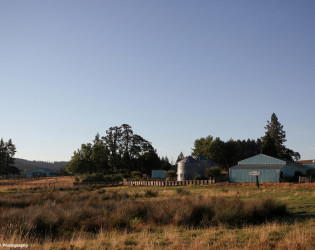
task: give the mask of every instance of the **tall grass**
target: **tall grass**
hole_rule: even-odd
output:
[[[176,227],[169,226],[155,231],[149,228],[144,228],[136,232],[130,233],[126,231],[115,230],[111,231],[100,230],[97,234],[91,235],[83,232],[79,232],[54,240],[49,238],[41,239],[34,238],[31,240],[16,233],[9,238],[4,238],[2,232],[0,232],[0,241],[13,244],[20,243],[28,243],[30,249],[247,249],[245,250],[254,249],[301,249],[310,250],[315,248],[315,239],[314,232],[310,227],[306,228],[300,224],[286,225],[272,222],[256,227],[251,226],[238,229],[237,230],[224,227],[213,227],[205,229],[193,230],[183,230]]]
[[[74,232],[82,231],[86,232],[97,233],[101,230],[109,231],[116,230],[129,231],[138,230],[147,226],[181,226],[187,228],[205,228],[218,225],[237,226],[260,223],[278,218],[287,215],[286,206],[271,199],[262,199],[250,202],[245,202],[238,199],[229,199],[212,197],[208,198],[192,198],[185,196],[176,198],[160,199],[156,198],[159,193],[147,190],[144,194],[138,198],[122,192],[96,191],[86,191],[82,192],[78,190],[71,192],[67,191],[49,192],[30,194],[11,194],[0,198],[0,223],[2,232],[9,236],[16,232],[33,237],[42,238],[48,237],[57,238],[66,235],[70,235]]]
[[[297,189],[292,192],[282,189],[275,192],[269,188],[251,191],[249,187],[241,188],[217,187],[213,189],[192,187],[160,188],[158,192],[153,188],[83,188],[44,190],[39,189],[13,193],[1,193],[0,200],[0,243],[29,243],[31,249],[151,249],[161,248],[172,249],[202,248],[223,249],[314,249],[315,236],[314,227],[314,210],[311,205],[315,203],[313,189],[301,190]],[[295,217],[286,218],[297,211],[308,211],[308,218],[300,222],[293,222]],[[279,199],[266,198],[270,193]],[[277,200],[288,203],[288,214],[286,205]]]

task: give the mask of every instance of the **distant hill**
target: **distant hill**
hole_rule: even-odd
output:
[[[60,161],[62,162],[53,162],[35,161],[31,161],[23,159],[15,158],[15,168],[16,166],[19,170],[23,171],[27,170],[27,172],[40,168],[48,168],[53,170],[58,171],[62,168],[66,168],[65,167],[68,162]]]

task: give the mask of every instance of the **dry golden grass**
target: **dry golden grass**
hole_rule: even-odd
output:
[[[19,190],[23,189],[27,189],[35,187],[51,188],[60,187],[73,187],[74,178],[70,176],[67,176],[63,177],[47,177],[39,179],[25,179],[5,180],[1,180],[0,191],[3,190],[17,189]],[[11,185],[4,185],[6,184],[10,184]],[[13,186],[12,183],[13,183],[15,184]]]
[[[12,190],[12,186],[9,186],[10,192],[3,190],[1,196],[0,218],[3,218],[0,230],[0,243],[15,244],[29,244],[29,249],[245,249],[302,249],[311,250],[315,249],[315,183],[307,184],[281,183],[283,184],[261,184],[260,189],[255,188],[255,184],[217,184],[206,187],[121,187],[90,189],[85,188],[61,189],[21,189]],[[163,203],[168,200],[174,201],[170,209],[189,200],[201,202],[212,197],[229,199],[238,198],[244,201],[258,200],[270,196],[287,204],[289,212],[294,216],[287,220],[277,221],[255,225],[244,225],[237,227],[223,226],[191,227],[172,224],[153,224],[134,218],[131,223],[131,229],[119,229],[114,227],[102,228],[95,232],[79,227],[74,231],[72,227],[77,219],[88,214],[95,214],[87,221],[87,225],[92,226],[117,213],[126,211],[133,206],[133,203],[140,204],[159,202]],[[51,237],[47,235],[43,238],[34,236],[31,226],[24,229],[23,235],[16,225],[17,215],[21,215],[21,219],[28,218],[31,222],[39,218],[51,218],[51,223],[55,223],[57,217],[63,218],[62,227],[62,235],[57,237]],[[102,201],[112,200],[120,204],[126,204],[126,210],[120,208],[109,215],[100,213]],[[73,177],[62,178],[58,177],[56,181],[72,183]],[[34,180],[33,182],[53,182],[56,178],[48,178],[41,180]],[[179,213],[175,213],[172,221],[179,221]],[[6,224],[7,218],[11,218],[11,222]],[[153,196],[157,190],[157,197]],[[131,201],[126,203],[126,199]],[[15,203],[17,207],[11,205]]]
[[[93,236],[81,233],[76,233],[69,239],[54,241],[47,239],[42,242],[35,241],[27,243],[31,249],[223,249],[242,249],[246,250],[257,249],[283,249],[294,250],[298,249],[313,250],[315,246],[315,236],[314,228],[297,223],[291,224],[269,223],[258,227],[247,227],[239,229],[231,229],[223,227],[205,229],[203,230],[186,230],[171,226],[153,230],[149,228],[144,228],[138,232],[116,231],[101,231],[97,234]],[[0,234],[0,242],[10,243],[15,244],[23,242],[23,238],[17,235],[13,235],[8,239],[3,239]]]

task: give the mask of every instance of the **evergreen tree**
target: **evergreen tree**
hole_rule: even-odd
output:
[[[162,169],[168,171],[171,167],[173,165],[171,165],[167,156],[163,157],[160,159],[160,162]]]
[[[14,156],[16,152],[16,148],[11,139],[10,138],[8,142],[4,142],[4,141],[1,137],[0,144],[0,175],[16,174],[20,174],[19,170],[14,166]]]
[[[275,113],[273,113],[270,121],[267,121],[265,136],[263,137],[262,138],[262,153],[270,156],[275,157],[281,158],[293,161],[293,160],[297,160],[301,157],[299,153],[285,147],[284,143],[286,142],[286,134],[284,130]]]
[[[182,151],[181,153],[180,151],[180,153],[177,159],[176,163],[177,163],[183,159],[185,158]]]

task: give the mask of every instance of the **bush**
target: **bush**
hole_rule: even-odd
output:
[[[194,178],[192,179],[195,180],[201,180],[201,178],[199,174],[195,174]]]
[[[189,226],[198,227],[202,226],[200,227],[210,226],[212,223],[212,221],[214,214],[213,208],[210,206],[206,206],[208,205],[200,204],[202,205],[197,205],[193,207],[191,214],[189,218]]]
[[[132,180],[137,181],[141,180],[142,178],[142,173],[138,171],[133,171],[132,170],[131,175]]]
[[[158,191],[154,191],[148,190],[145,192],[145,197],[157,197],[158,195]]]
[[[165,175],[166,179],[171,180],[176,180],[177,176],[176,171],[172,170],[168,170],[170,171],[166,171]]]
[[[216,223],[214,224],[233,225],[231,226],[239,225],[243,223],[247,223],[248,219],[249,218],[247,214],[244,214],[244,202],[238,199],[228,200],[221,198],[223,199],[215,199],[214,202],[214,216],[213,221]]]
[[[189,191],[182,189],[184,188],[179,188],[177,189],[176,190],[177,194],[182,195],[188,195],[191,193]]]
[[[218,167],[210,167],[212,168],[207,168],[206,171],[206,175],[210,178],[215,178],[220,176],[221,174],[221,169]]]
[[[82,181],[83,182],[112,182],[121,181],[123,180],[122,175],[118,174],[114,175],[104,175],[100,173],[96,173],[94,174],[88,174],[83,176]]]

